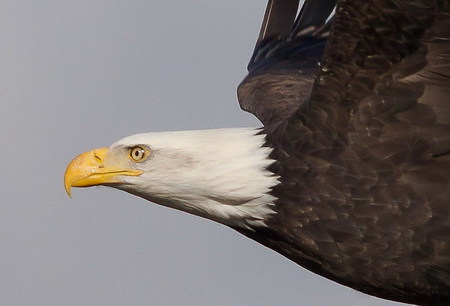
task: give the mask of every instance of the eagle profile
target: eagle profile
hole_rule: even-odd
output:
[[[79,155],[67,166],[64,185],[69,195],[72,187],[103,185],[123,190],[153,202],[213,220],[226,225],[276,251],[309,270],[354,289],[383,298],[402,302],[429,305],[450,305],[450,0],[341,0],[306,0],[298,13],[299,0],[270,0],[256,46],[248,67],[249,73],[237,90],[241,108],[252,113],[263,123],[262,127],[136,134],[122,139],[107,148],[96,149]]]

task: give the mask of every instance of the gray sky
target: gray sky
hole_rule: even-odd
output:
[[[221,225],[150,203],[122,192],[106,188],[74,189],[72,201],[66,196],[63,186],[63,173],[68,162],[77,154],[93,148],[107,146],[120,138],[136,132],[260,125],[252,115],[242,112],[236,101],[236,86],[245,75],[245,69],[258,33],[266,1],[249,0],[103,1],[0,0],[0,112],[1,168],[0,185],[2,197],[0,204],[0,305],[374,305],[392,305],[397,304],[364,295],[312,274],[274,252]]]

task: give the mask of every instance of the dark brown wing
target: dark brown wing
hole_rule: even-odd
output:
[[[238,87],[238,96],[241,108],[254,114],[265,125],[275,122],[279,122],[287,119],[309,98],[315,75],[319,72],[319,62],[322,56],[329,30],[329,23],[326,22],[335,5],[336,0],[307,0],[300,11],[299,16],[295,19],[299,0],[270,0],[268,4],[260,35],[252,57],[248,66],[249,74]]]
[[[277,198],[276,213],[268,223],[269,228],[246,234],[311,270],[336,281],[361,291],[389,299],[412,303],[449,305],[450,298],[450,1],[446,0],[342,0],[338,4],[327,46],[309,100],[299,108],[286,120],[280,123],[279,118],[265,120],[268,144],[274,147],[272,156],[276,161],[270,169],[280,177],[281,183],[274,188],[273,193]],[[258,105],[253,104],[253,112],[264,119],[264,111],[271,108],[262,103],[262,116]],[[271,93],[270,99],[276,100],[277,96]]]

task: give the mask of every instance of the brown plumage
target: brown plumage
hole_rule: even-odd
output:
[[[363,292],[388,299],[410,303],[450,305],[450,0],[370,0],[366,1],[352,0],[339,1],[332,22],[325,22],[335,1],[308,1],[288,34],[283,26],[277,34],[276,25],[266,35],[262,33],[249,66],[249,74],[240,86],[238,94],[242,108],[253,113],[264,123],[268,146],[274,147],[271,157],[277,161],[269,169],[280,177],[281,183],[271,193],[277,197],[276,212],[268,222],[268,228],[254,231],[238,230],[314,272]],[[282,18],[284,12],[281,8],[271,19]]]

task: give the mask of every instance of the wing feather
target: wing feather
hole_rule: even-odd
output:
[[[271,157],[276,161],[269,169],[280,177],[281,183],[273,188],[277,213],[267,223],[270,228],[245,234],[317,273],[358,290],[385,298],[412,303],[446,303],[450,297],[450,143],[450,0],[367,0],[341,0],[338,4],[328,37],[308,36],[309,43],[291,44],[296,39],[267,42],[269,53],[259,48],[250,67],[250,74],[241,86],[245,92],[240,106],[252,112],[264,123],[268,145],[274,147]],[[293,54],[285,50],[299,50],[308,45],[320,44],[326,42],[320,58],[310,56],[321,63],[318,69],[302,57],[305,53]]]
[[[282,0],[273,0],[269,2],[259,39],[252,57],[248,66],[249,74],[238,87],[238,98],[242,109],[251,112],[265,125],[285,120],[291,116],[309,97],[314,81],[315,74],[319,71],[319,62],[324,50],[329,28],[327,21],[335,5],[335,0],[307,0],[303,6],[296,20],[294,21],[298,0],[288,1],[288,5]],[[285,9],[291,9],[290,14],[285,18]],[[283,20],[282,24],[279,20]]]

